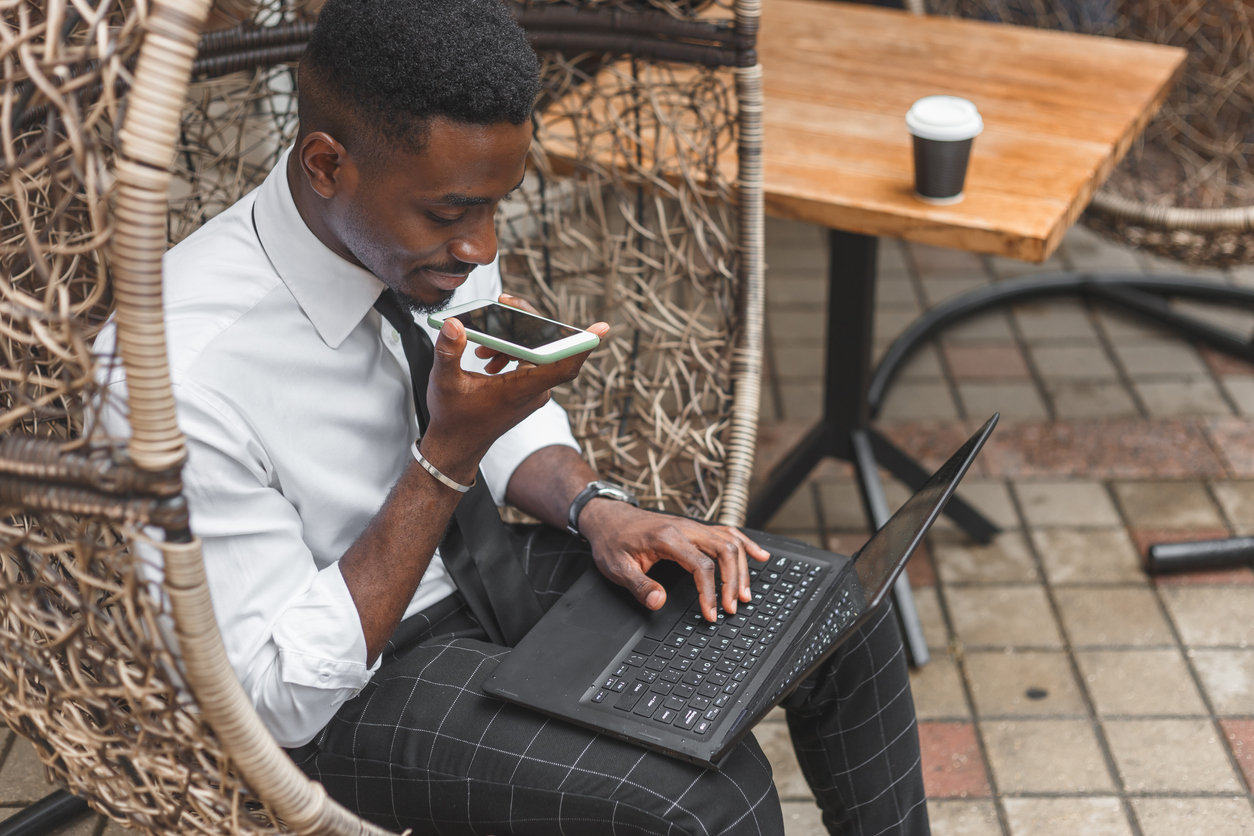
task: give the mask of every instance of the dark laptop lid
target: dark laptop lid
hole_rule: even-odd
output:
[[[876,534],[853,556],[853,568],[865,597],[864,604],[867,611],[874,609],[884,600],[908,558],[921,543],[998,422],[999,414],[995,414],[957,451],[942,466],[919,491],[913,494]]]

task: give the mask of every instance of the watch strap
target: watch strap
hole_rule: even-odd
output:
[[[575,497],[568,510],[567,531],[575,536],[584,537],[578,527],[578,519],[585,505],[592,499],[598,497],[604,497],[626,502],[634,506],[639,507],[639,500],[629,492],[610,483],[602,481],[594,481],[587,484],[583,490]]]

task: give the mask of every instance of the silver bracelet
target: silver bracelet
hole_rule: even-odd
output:
[[[420,441],[416,440],[411,448],[414,459],[429,473],[442,484],[462,494],[469,492],[474,486],[477,480],[473,480],[469,485],[463,485],[449,478],[423,457],[418,446]]]

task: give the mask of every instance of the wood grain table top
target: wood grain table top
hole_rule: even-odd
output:
[[[1165,99],[1185,58],[1184,49],[966,20],[916,16],[900,11],[821,0],[764,0],[759,46],[765,85],[765,183],[767,211],[772,215],[821,224],[827,227],[1043,262]],[[914,100],[933,94],[959,95],[976,103],[986,128],[975,141],[962,204],[931,206],[914,198],[911,141],[903,118]]]

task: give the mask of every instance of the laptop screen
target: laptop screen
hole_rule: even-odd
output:
[[[945,503],[972,462],[975,454],[991,430],[987,423],[984,428],[967,441],[891,518],[854,556],[853,567],[861,586],[867,609],[877,606],[887,593],[889,585],[905,555],[912,553],[926,535],[931,524],[940,513]]]

